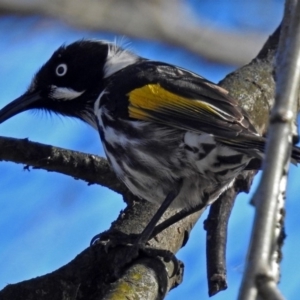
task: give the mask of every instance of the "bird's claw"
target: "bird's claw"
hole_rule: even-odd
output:
[[[98,244],[102,245],[107,253],[112,248],[119,246],[124,246],[126,249],[121,261],[118,264],[121,270],[127,265],[137,258],[138,258],[140,254],[150,257],[158,257],[164,261],[164,262],[168,262],[172,261],[174,265],[174,270],[170,277],[176,275],[181,268],[181,262],[177,260],[174,254],[170,251],[163,249],[158,249],[146,244],[141,244],[136,242],[139,235],[135,234],[127,235],[118,233],[117,236],[106,232],[94,236],[91,241],[91,246]],[[119,274],[119,271],[116,272]]]

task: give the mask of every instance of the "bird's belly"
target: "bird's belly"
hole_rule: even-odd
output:
[[[182,179],[183,184],[179,194],[173,202],[172,207],[177,208],[182,208],[194,206],[204,201],[213,202],[230,185],[236,175],[244,169],[250,158],[230,148],[217,144],[212,136],[207,134],[197,134],[179,130],[161,127],[155,128],[151,124],[151,132],[135,125],[135,128],[131,128],[131,137],[126,136],[126,133],[120,134],[113,128],[104,130],[103,137],[103,144],[108,160],[119,178],[123,181],[132,193],[144,199],[154,203],[162,203],[168,193],[176,188]],[[133,131],[137,130],[135,139]],[[141,134],[142,129],[145,131]]]

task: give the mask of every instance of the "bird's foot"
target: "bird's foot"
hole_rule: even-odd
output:
[[[91,246],[99,244],[105,247],[105,251],[108,252],[112,248],[120,246],[124,246],[124,253],[121,259],[117,264],[119,268],[115,270],[115,277],[118,278],[120,277],[120,273],[126,266],[139,257],[144,256],[155,258],[159,258],[166,262],[173,262],[174,266],[173,270],[171,277],[178,273],[178,271],[181,267],[182,263],[178,260],[172,252],[164,249],[155,248],[147,244],[142,243],[138,243],[140,234],[132,234],[128,235],[119,232],[115,234],[105,232],[95,236],[91,241]]]

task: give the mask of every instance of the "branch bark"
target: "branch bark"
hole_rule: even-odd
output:
[[[107,160],[98,156],[60,148],[29,141],[28,139],[19,139],[3,137],[0,137],[0,160],[8,161],[12,161],[16,163],[20,163],[31,166],[35,169],[43,169],[48,171],[61,173],[87,182],[89,185],[94,184],[99,184],[105,186],[118,193],[122,194],[126,194],[128,190],[123,183],[119,181],[107,162]]]

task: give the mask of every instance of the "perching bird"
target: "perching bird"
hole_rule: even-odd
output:
[[[118,177],[123,181],[132,193],[148,201],[160,204],[164,204],[150,227],[154,225],[163,212],[170,205],[179,208],[191,208],[212,203],[231,185],[235,177],[248,166],[252,159],[263,159],[265,139],[257,133],[247,114],[227,92],[215,84],[192,72],[176,66],[140,57],[111,43],[93,40],[81,40],[67,46],[60,47],[37,73],[25,94],[4,107],[0,112],[0,123],[23,111],[31,109],[40,109],[81,119],[99,131],[101,139],[108,161]],[[295,161],[300,161],[300,149],[294,146],[292,156]]]

